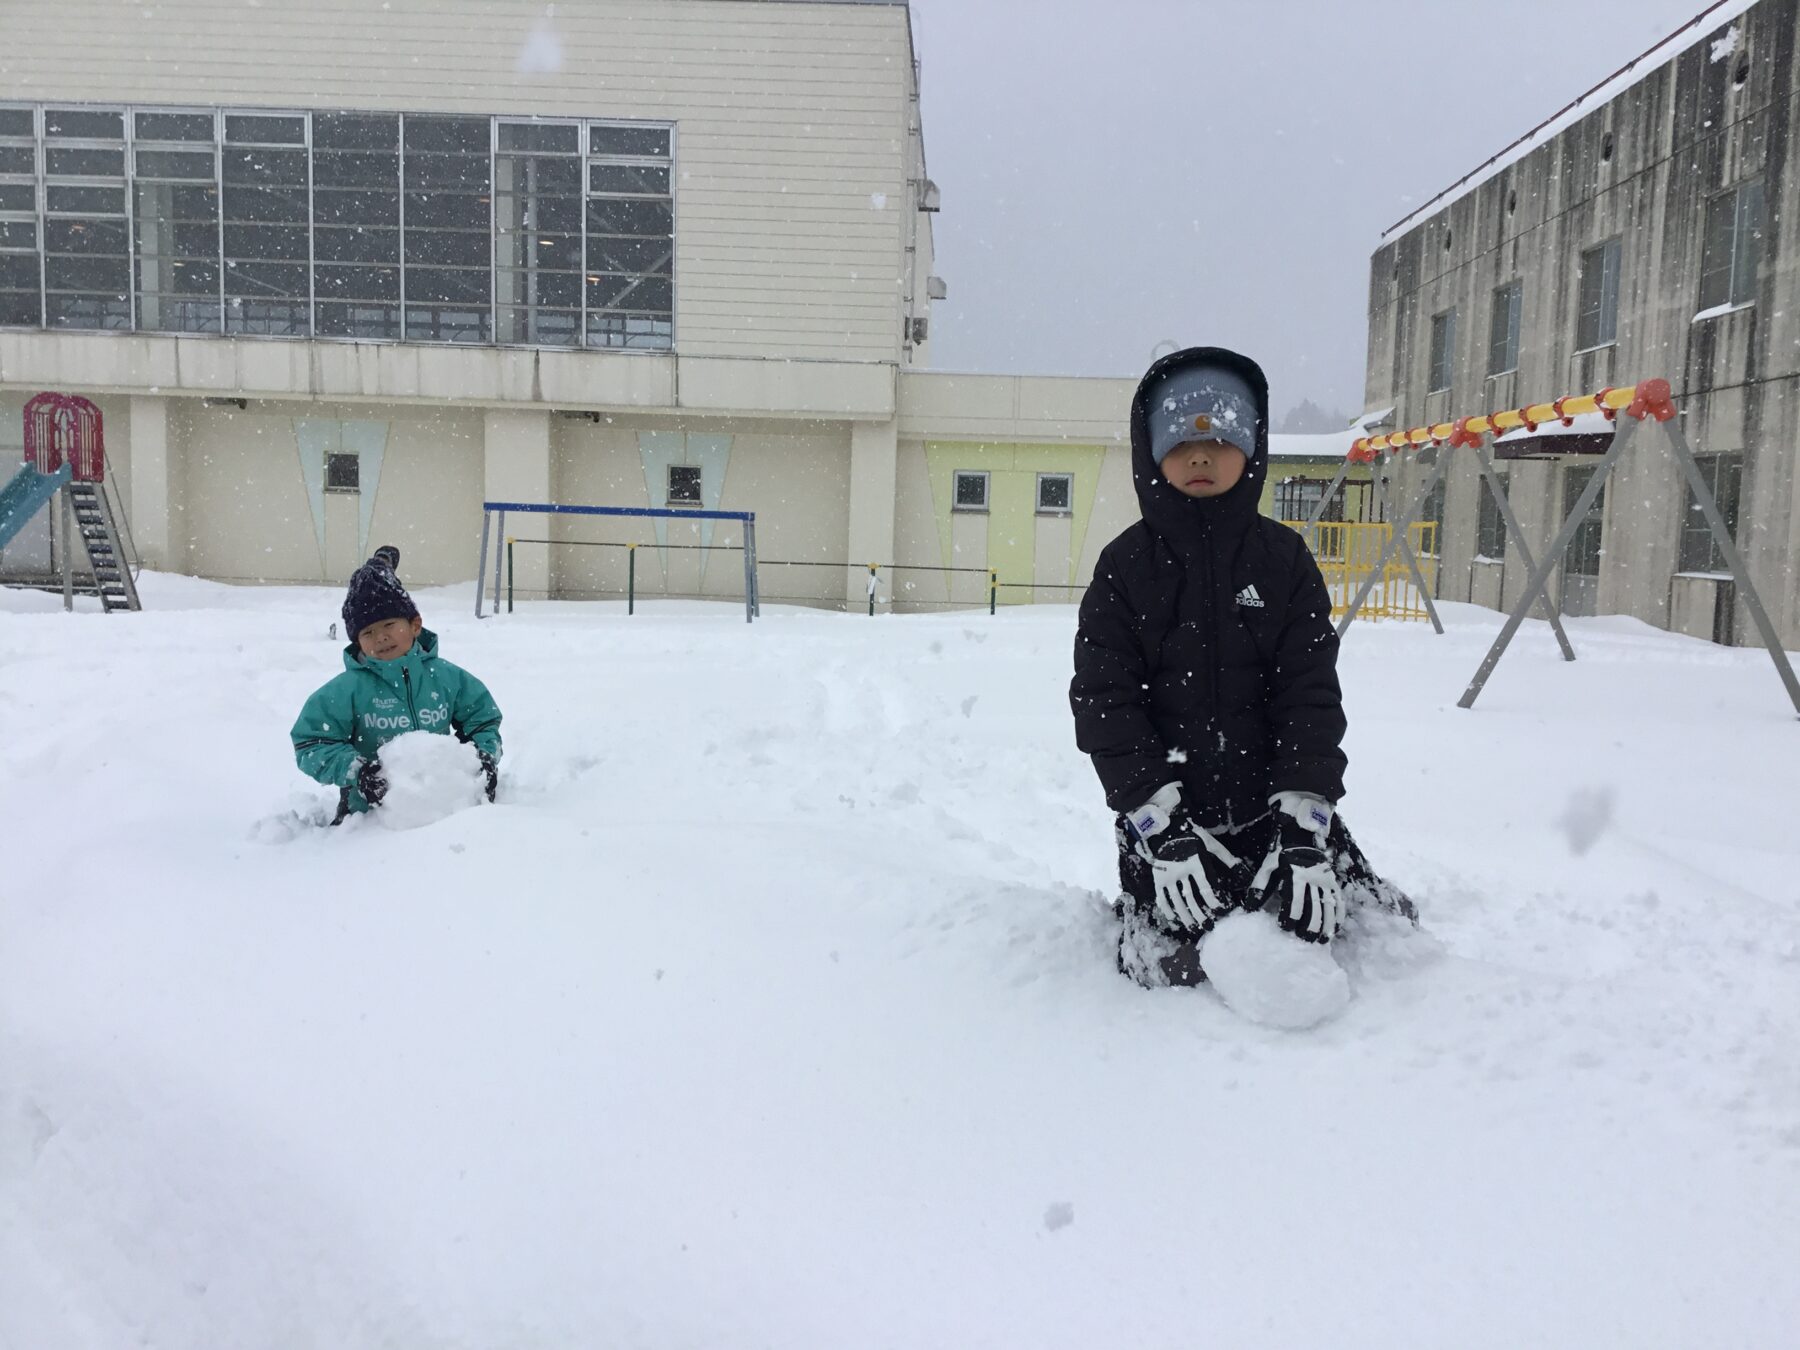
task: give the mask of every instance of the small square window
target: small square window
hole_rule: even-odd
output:
[[[1072,474],[1044,474],[1037,475],[1037,513],[1042,514],[1064,515],[1072,512]]]
[[[671,506],[680,505],[700,505],[702,501],[701,484],[701,468],[696,466],[670,465],[668,471],[668,502]]]
[[[331,453],[326,456],[326,472],[325,489],[330,492],[356,493],[360,491],[360,459],[355,453]]]
[[[957,471],[955,475],[953,509],[957,511],[976,512],[987,512],[988,505],[989,474],[985,471]]]

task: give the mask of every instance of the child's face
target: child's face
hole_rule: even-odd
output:
[[[1179,491],[1190,497],[1207,498],[1218,496],[1235,487],[1242,477],[1247,463],[1246,455],[1234,445],[1216,440],[1196,440],[1179,445],[1162,459],[1161,470],[1166,480]]]
[[[380,621],[365,628],[357,636],[357,643],[363,655],[382,661],[396,660],[406,655],[422,628],[422,618],[414,617],[410,619],[392,618]]]

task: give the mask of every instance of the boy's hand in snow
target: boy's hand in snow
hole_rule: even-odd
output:
[[[1128,817],[1140,854],[1151,867],[1156,909],[1162,924],[1175,931],[1204,935],[1210,929],[1219,914],[1234,906],[1225,883],[1240,861],[1208,831],[1198,824],[1180,803],[1178,785],[1170,784]]]
[[[1271,798],[1277,824],[1276,839],[1253,884],[1252,893],[1262,897],[1263,905],[1273,907],[1281,927],[1310,942],[1329,943],[1337,934],[1343,922],[1343,894],[1326,845],[1334,811],[1330,803],[1309,794],[1282,792]]]
[[[379,804],[385,795],[388,786],[378,758],[362,762],[357,769],[355,783],[358,791],[371,806]]]
[[[495,801],[497,790],[497,763],[487,751],[477,749],[477,755],[485,776],[485,788],[487,800],[491,803]]]

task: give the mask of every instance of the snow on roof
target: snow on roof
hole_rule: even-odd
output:
[[[1535,431],[1522,427],[1517,427],[1505,432],[1494,440],[1495,446],[1551,436],[1580,436],[1611,435],[1615,429],[1615,423],[1598,411],[1576,414],[1570,419],[1571,424],[1566,426],[1559,420],[1552,420],[1538,425]]]
[[[1352,423],[1352,430],[1366,433],[1378,427],[1390,425],[1397,410],[1396,406],[1391,405],[1383,409],[1372,410],[1364,413]]]
[[[1461,198],[1571,125],[1673,60],[1714,29],[1739,17],[1760,0],[1719,0],[1556,113],[1381,233],[1384,242],[1427,216]],[[1723,59],[1736,45],[1735,39],[1714,43],[1713,61]],[[1679,38],[1692,33],[1693,40],[1677,45]]]
[[[1269,437],[1269,454],[1271,459],[1340,460],[1348,454],[1352,444],[1361,433],[1355,426],[1341,431],[1313,434],[1293,434],[1271,433]]]

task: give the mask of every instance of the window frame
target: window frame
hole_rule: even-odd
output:
[[[1074,474],[1070,472],[1038,472],[1035,481],[1035,514],[1044,517],[1072,517],[1074,513]],[[1043,497],[1045,483],[1053,481],[1063,483],[1066,487],[1067,505],[1060,507],[1046,506]]]
[[[1428,351],[1427,394],[1447,392],[1453,387],[1455,374],[1455,352],[1457,317],[1457,307],[1452,306],[1432,315]]]
[[[1692,486],[1683,475],[1683,513],[1678,526],[1677,575],[1727,575],[1730,569],[1694,495]],[[1743,482],[1746,465],[1744,452],[1740,450],[1695,454],[1695,460],[1736,545],[1742,518]],[[1720,472],[1730,469],[1731,489],[1729,494],[1720,493]],[[1696,545],[1705,548],[1705,562],[1696,562],[1694,556]]]
[[[989,514],[991,507],[991,472],[986,470],[971,470],[953,469],[951,507],[953,513],[974,514]],[[978,505],[962,503],[961,483],[966,479],[981,481],[981,501]]]
[[[1478,561],[1501,564],[1506,561],[1509,542],[1509,534],[1499,500],[1487,475],[1482,473],[1480,480],[1474,559]],[[1495,471],[1501,482],[1501,492],[1507,491],[1510,485],[1507,473],[1497,467]],[[1497,540],[1497,548],[1490,550],[1489,546]]]
[[[1619,299],[1622,286],[1622,236],[1615,235],[1583,249],[1579,256],[1576,292],[1577,304],[1575,354],[1599,350],[1617,344]],[[1588,308],[1588,260],[1599,254],[1600,267],[1596,305],[1592,310]],[[1583,334],[1589,313],[1595,315],[1592,334]],[[1610,305],[1608,301],[1608,266],[1610,270]]]
[[[1764,180],[1756,176],[1707,198],[1701,224],[1702,241],[1697,309],[1707,314],[1753,306],[1766,236],[1766,190]],[[1715,256],[1715,210],[1728,205],[1730,215],[1727,254],[1721,269]],[[1708,299],[1708,284],[1721,274],[1724,278],[1724,296]],[[1746,221],[1754,202],[1754,222]]]
[[[1492,306],[1487,363],[1487,377],[1492,378],[1517,372],[1519,363],[1522,317],[1522,278],[1516,278],[1493,289],[1491,299]],[[1503,312],[1504,316],[1504,331],[1501,326]],[[1505,363],[1497,365],[1497,357]]]
[[[324,491],[329,494],[354,495],[361,495],[360,474],[360,455],[353,451],[331,451],[326,453],[323,466],[324,476]],[[333,481],[333,469],[346,463],[353,465],[356,482],[352,484]]]
[[[704,507],[704,475],[702,466],[682,463],[671,463],[666,466],[665,487],[665,504],[671,507]],[[676,480],[678,474],[685,476],[691,475],[692,496],[688,496],[684,487],[683,495],[677,496]]]
[[[33,256],[36,264],[36,321],[0,325],[19,331],[105,331],[364,343],[379,342],[668,353],[678,349],[680,134],[675,119],[612,116],[532,118],[497,112],[473,114],[372,109],[352,101],[315,109],[230,104],[154,103],[87,104],[0,99],[0,110],[27,115],[31,134],[8,137],[7,151],[29,150],[30,173],[7,174],[6,258]],[[576,291],[571,306],[501,301],[498,209],[501,125],[564,125],[574,128],[579,182],[571,197],[575,219],[562,232],[573,268],[552,266]],[[453,184],[414,182],[407,169],[408,122],[446,118],[486,123],[486,296],[464,301],[420,297],[413,273],[434,271],[479,276],[482,266],[465,261],[453,238],[423,239],[416,231],[461,232],[462,224],[435,226],[407,219],[407,193],[469,195],[467,174]],[[138,116],[206,116],[212,121],[213,196],[218,238],[209,263],[178,252],[141,252],[136,215],[140,190],[162,184],[166,200],[182,188],[168,173],[140,178],[136,162]],[[58,173],[56,187],[123,189],[123,215],[112,213],[103,200],[84,203],[81,211],[50,210],[50,112],[117,117],[121,139],[59,135],[57,151],[95,147],[122,155],[123,169],[118,179]],[[273,184],[258,179],[233,185],[250,215],[240,220],[227,203],[227,160],[233,145],[263,146],[266,140],[230,141],[228,134],[293,132],[244,119],[298,118],[298,139],[266,144],[305,155],[305,191],[292,173]],[[611,199],[651,202],[655,206],[617,224],[651,233],[617,235],[606,262],[643,264],[651,270],[614,273],[638,306],[620,310],[616,295],[603,306],[592,303],[587,279],[592,249],[589,203]],[[71,282],[56,291],[70,313],[50,322],[51,242],[45,218],[89,223],[88,236],[103,239],[124,228],[122,300],[84,286],[116,259],[104,249],[67,249],[60,227],[54,260]],[[217,271],[217,321],[179,317],[168,327],[168,305],[158,305],[160,327],[143,326],[139,297],[142,268],[152,265],[157,300],[199,300],[172,289],[177,263]],[[321,118],[391,118],[395,132],[394,148],[318,144]],[[278,287],[272,305],[293,310],[244,321],[236,310],[249,294],[226,296],[234,275],[227,262],[245,264],[250,275]],[[319,194],[320,154],[392,156],[392,184],[387,183],[379,163],[365,182],[347,157],[331,189],[342,206]],[[624,184],[623,194],[592,191],[595,165],[628,165],[651,170],[647,182]],[[510,340],[518,314],[543,309],[566,313],[575,328],[565,335],[529,322]],[[397,201],[392,221],[358,222],[384,195]],[[6,291],[14,318],[30,318],[29,292],[13,286]],[[442,332],[447,310],[465,310],[475,319],[462,334]],[[306,245],[304,298],[286,272],[303,264],[293,249],[303,231]],[[278,198],[285,192],[304,200],[304,220],[280,214]],[[274,249],[269,259],[225,251],[235,222],[235,249]],[[173,209],[156,242],[174,238],[183,208]],[[29,275],[29,264],[7,262],[5,276],[16,281]],[[333,231],[332,259],[322,262],[320,243],[324,230]],[[596,151],[596,131],[616,127],[635,135],[601,140]],[[448,278],[441,293],[462,293],[456,277]],[[392,231],[397,258],[389,262],[385,235]],[[155,140],[151,149],[180,150],[185,145]],[[473,137],[456,153],[478,156]],[[19,187],[29,187],[30,212],[15,209],[26,200]],[[592,323],[602,313],[613,318],[610,327]],[[274,214],[267,221],[255,213],[257,206]],[[409,223],[415,234],[408,262]]]

